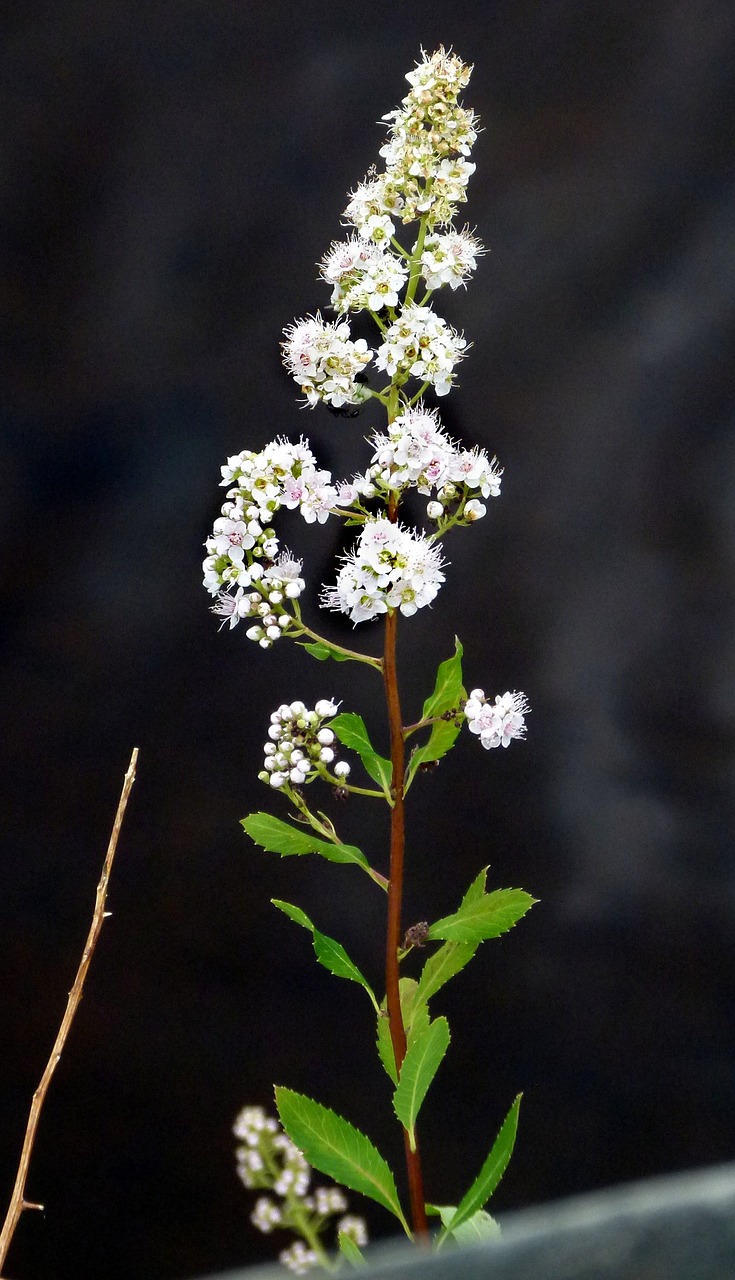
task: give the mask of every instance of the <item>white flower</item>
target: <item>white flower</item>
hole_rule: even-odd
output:
[[[317,1187],[314,1191],[315,1210],[321,1215],[325,1216],[336,1213],[343,1213],[347,1207],[347,1202],[341,1190],[337,1187]]]
[[[251,1221],[256,1228],[264,1233],[270,1233],[281,1221],[281,1212],[277,1205],[267,1196],[258,1198],[251,1216]]]
[[[443,580],[441,549],[430,544],[427,539],[383,517],[366,521],[353,551],[346,555],[335,586],[324,588],[321,598],[323,605],[348,614],[355,623],[372,619],[390,609],[398,608],[407,617],[434,599]]]
[[[420,493],[429,494],[433,488],[439,487],[448,476],[452,464],[456,457],[455,446],[441,428],[437,412],[419,405],[408,409],[389,424],[386,435],[376,433],[372,441],[375,450],[370,474],[375,482],[379,481],[389,489],[401,489],[409,485],[417,488]]]
[[[483,251],[479,242],[466,228],[460,231],[453,229],[444,234],[438,233],[431,234],[426,237],[421,258],[422,274],[429,289],[434,291],[447,283],[453,290],[466,283],[467,278],[476,268],[476,259]]]
[[[268,731],[269,741],[264,744],[264,766],[259,778],[278,790],[286,785],[301,786],[324,774],[324,766],[334,759],[335,732],[326,723],[337,714],[338,704],[331,699],[320,699],[312,711],[300,700],[281,705],[271,716]],[[334,766],[334,776],[345,777],[350,770],[348,763],[340,762]],[[292,1143],[289,1151],[289,1160],[298,1162],[304,1159]],[[299,1170],[307,1166],[299,1164]]]
[[[319,1265],[317,1254],[306,1246],[302,1241],[297,1240],[288,1248],[279,1252],[279,1259],[282,1264],[297,1275],[303,1275]]]
[[[342,1217],[336,1224],[337,1234],[342,1233],[346,1235],[360,1248],[366,1247],[368,1240],[368,1235],[367,1228],[364,1218],[349,1214]]]
[[[410,375],[433,385],[438,396],[447,394],[452,386],[454,366],[464,357],[467,341],[443,319],[435,314],[431,308],[411,304],[404,308],[399,317],[385,332],[383,342],[376,355],[376,367],[387,372],[391,378],[400,375],[404,381]]]
[[[526,734],[525,717],[531,710],[524,694],[516,692],[507,692],[502,695],[497,695],[494,703],[487,702],[483,689],[476,689],[471,692],[464,709],[470,731],[479,736],[483,747],[489,749],[500,746],[507,747],[513,738],[522,739]]]
[[[464,518],[471,523],[483,517],[486,513],[487,507],[474,498],[466,503],[464,510]]]
[[[296,322],[285,329],[286,340],[282,343],[284,363],[305,395],[310,408],[322,399],[336,408],[349,404],[360,404],[365,398],[365,388],[356,380],[373,355],[364,339],[352,341],[348,324],[344,321],[326,322],[317,314]]]

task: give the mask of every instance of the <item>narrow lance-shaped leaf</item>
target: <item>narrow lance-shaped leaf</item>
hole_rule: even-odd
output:
[[[446,1052],[450,1041],[450,1034],[447,1020],[441,1017],[433,1021],[420,1036],[416,1036],[408,1048],[401,1068],[399,1081],[393,1096],[393,1105],[397,1116],[408,1133],[411,1150],[415,1150],[415,1126],[418,1114],[429,1087]]]
[[[517,1130],[519,1109],[522,1096],[520,1093],[515,1099],[503,1123],[491,1150],[479,1174],[460,1203],[451,1221],[451,1229],[452,1233],[464,1222],[471,1218],[476,1212],[484,1207],[500,1181],[511,1157],[515,1143]],[[446,1226],[437,1243],[441,1243],[448,1233]]]
[[[422,711],[422,719],[429,719],[444,715],[448,711],[458,709],[460,703],[466,696],[462,681],[462,661],[463,647],[455,636],[455,654],[439,665],[434,690],[425,702]],[[406,775],[405,790],[409,789],[418,769],[422,764],[439,760],[452,748],[462,725],[450,720],[433,723],[428,742],[414,751],[409,761]]]
[[[432,955],[425,962],[419,982],[418,996],[425,1003],[448,981],[465,967],[476,953],[479,944],[446,942]]]
[[[241,821],[241,825],[254,842],[266,850],[285,856],[301,855],[315,853],[331,861],[341,863],[356,863],[369,872],[368,862],[361,850],[354,846],[323,840],[307,829],[296,828],[270,814],[259,812],[250,815]]]
[[[373,991],[366,979],[339,942],[317,930],[309,918],[300,908],[281,900],[271,899],[272,903],[292,920],[311,932],[317,960],[326,968],[337,976],[356,982],[366,990],[376,1011],[380,1010]]]
[[[441,1218],[443,1226],[449,1230],[449,1234],[460,1244],[469,1244],[500,1236],[500,1227],[494,1218],[484,1210],[478,1210],[469,1218],[454,1228],[453,1223],[457,1211],[455,1206],[432,1206]]]
[[[275,1094],[277,1109],[285,1131],[313,1167],[350,1189],[374,1199],[397,1217],[407,1234],[411,1234],[400,1204],[393,1175],[387,1163],[367,1137],[346,1120],[327,1108],[303,1095],[282,1087],[276,1087]]]
[[[340,743],[358,754],[368,775],[380,785],[385,792],[389,794],[392,777],[392,768],[391,761],[378,754],[373,747],[362,717],[355,713],[342,713],[330,721],[330,726],[335,732]]]
[[[441,715],[458,706],[460,701],[466,697],[462,682],[462,666],[463,646],[455,636],[455,654],[440,664],[437,673],[434,691],[425,701],[422,712],[422,720]]]
[[[338,1231],[338,1246],[340,1251],[354,1267],[363,1267],[367,1265],[366,1261],[361,1251],[353,1238],[349,1234],[344,1231]]]
[[[325,661],[330,658],[339,662],[350,661],[350,656],[334,648],[326,642],[306,642],[298,641],[296,642],[318,660]]]
[[[399,986],[402,1015],[408,1046],[429,1027],[429,1013],[425,1001],[418,998],[419,985],[414,978],[400,978]],[[386,1072],[395,1086],[398,1082],[394,1052],[391,1038],[389,1021],[384,1000],[377,1020],[377,1045],[380,1058]]]
[[[523,890],[513,889],[498,890],[461,905],[457,912],[430,925],[427,938],[472,943],[499,936],[514,926],[537,900]]]

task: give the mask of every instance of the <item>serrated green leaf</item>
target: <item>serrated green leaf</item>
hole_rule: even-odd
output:
[[[460,1223],[455,1229],[451,1230],[453,1220],[456,1214],[456,1206],[435,1206],[436,1212],[441,1219],[443,1226],[448,1229],[448,1233],[460,1244],[467,1244],[476,1243],[491,1238],[498,1238],[501,1234],[499,1225],[491,1215],[484,1210],[479,1210],[464,1222]]]
[[[404,1128],[408,1131],[411,1150],[415,1150],[415,1125],[418,1114],[429,1087],[447,1050],[450,1040],[450,1034],[447,1020],[441,1017],[430,1023],[424,1031],[415,1035],[407,1050],[401,1069],[399,1081],[393,1096],[394,1109]]]
[[[484,896],[486,892],[486,885],[488,866],[485,866],[478,874],[469,887],[464,896],[461,903],[460,909],[464,908],[470,903],[478,900]]]
[[[350,660],[348,655],[340,652],[325,642],[308,642],[297,641],[297,643],[311,654],[319,661],[324,661],[330,658],[336,661],[342,662]]]
[[[366,979],[340,943],[316,929],[309,917],[298,907],[280,900],[272,899],[272,904],[312,934],[314,950],[318,961],[334,975],[356,982],[363,987],[369,996],[376,1011],[379,1007],[373,991]]]
[[[425,701],[422,712],[422,719],[438,716],[458,706],[461,699],[466,697],[462,682],[462,664],[463,646],[455,636],[455,654],[440,664],[437,673],[434,691]]]
[[[409,789],[421,764],[437,761],[444,757],[452,748],[462,727],[453,720],[448,722],[441,721],[432,725],[430,736],[426,744],[416,749],[411,755],[408,766],[406,776],[405,791]]]
[[[338,1231],[338,1246],[340,1251],[354,1267],[361,1267],[367,1265],[366,1261],[358,1246],[350,1235],[343,1231]]]
[[[346,1120],[327,1108],[305,1096],[282,1087],[275,1087],[276,1105],[283,1128],[311,1165],[337,1182],[376,1201],[396,1216],[410,1237],[410,1231],[400,1205],[393,1175],[386,1162],[368,1138]]]
[[[298,829],[272,815],[262,812],[257,812],[240,821],[241,825],[254,842],[268,851],[276,852],[282,856],[289,856],[316,853],[328,860],[340,863],[356,863],[369,872],[367,860],[362,852],[354,846],[322,840],[307,829]]]
[[[523,890],[507,889],[495,891],[462,905],[457,912],[430,925],[427,938],[470,943],[478,943],[483,940],[499,936],[514,926],[537,901]]]
[[[494,1144],[477,1177],[460,1203],[452,1220],[451,1230],[454,1235],[457,1228],[472,1217],[476,1212],[484,1207],[500,1181],[511,1157],[515,1143],[517,1130],[519,1109],[522,1096],[520,1093],[515,1099],[502,1125]],[[438,1244],[446,1237],[447,1231],[446,1226],[440,1237]]]
[[[476,953],[479,944],[446,942],[432,955],[425,962],[419,981],[418,995],[423,1002],[427,1002],[442,986],[465,967]]]
[[[389,795],[392,778],[392,766],[391,761],[380,755],[373,749],[363,718],[355,713],[341,713],[329,722],[341,744],[353,750],[359,755],[367,773]]]
[[[424,1033],[429,1024],[429,1013],[425,1001],[417,999],[419,984],[414,978],[400,978],[399,985],[402,1015],[408,1046],[416,1036]],[[398,1084],[398,1079],[388,1017],[386,1011],[386,999],[381,1004],[377,1025],[377,1045],[380,1058],[386,1072],[394,1085]]]

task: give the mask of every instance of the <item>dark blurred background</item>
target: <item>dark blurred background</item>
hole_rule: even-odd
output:
[[[322,462],[341,477],[367,461],[363,436],[381,422],[376,404],[354,422],[300,409],[277,352],[282,326],[329,301],[314,265],[339,231],[346,195],[377,157],[380,116],[399,102],[420,49],[449,43],[477,69],[465,99],[483,118],[466,216],[490,249],[467,293],[438,298],[438,308],[475,343],[456,392],[441,405],[449,432],[497,453],[506,470],[502,497],[481,524],[448,540],[449,577],[434,606],[401,627],[406,713],[416,712],[457,630],[465,642],[467,687],[524,688],[533,703],[528,742],[486,755],[470,737],[412,793],[406,922],[447,913],[484,862],[492,885],[523,885],[542,901],[512,934],[490,945],[437,1001],[455,1032],[423,1134],[429,1197],[451,1203],[478,1168],[516,1090],[526,1091],[517,1152],[494,1202],[498,1210],[735,1156],[733,784],[733,192],[731,81],[735,12],[727,0],[507,0],[331,5],[190,0],[71,0],[3,7],[0,509],[2,584],[0,930],[0,1200],[9,1196],[27,1114],[78,960],[119,789],[132,745],[142,753],[109,901],[112,912],[42,1122],[27,1190],[47,1211],[24,1216],[6,1272],[19,1280],[180,1279],[273,1255],[247,1220],[252,1200],[235,1178],[231,1121],[245,1102],[269,1105],[273,1080],[316,1095],[359,1124],[401,1166],[386,1077],[368,1051],[373,1019],[362,993],[315,966],[307,937],[268,904],[272,895],[298,902],[381,984],[383,899],[358,872],[309,859],[282,861],[251,846],[237,821],[271,799],[256,778],[269,713],[281,700],[335,695],[385,733],[373,673],[313,660],[285,642],[264,654],[238,630],[219,634],[201,583],[202,544],[220,507],[219,467],[229,453],[305,432]],[[338,529],[283,522],[313,588],[332,576]],[[386,827],[364,800],[338,810],[340,829],[384,867]],[[358,642],[378,652],[380,628],[363,626]],[[374,1234],[390,1231],[388,1217],[367,1207]],[[321,615],[333,637],[354,633]]]

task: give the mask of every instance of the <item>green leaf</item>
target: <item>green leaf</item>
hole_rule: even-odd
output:
[[[457,912],[430,925],[427,938],[470,943],[478,943],[483,940],[499,936],[514,926],[537,900],[524,891],[516,889],[498,890],[462,904]]]
[[[366,1261],[358,1246],[350,1235],[343,1231],[338,1231],[338,1246],[340,1251],[354,1267],[359,1267],[367,1265]]]
[[[385,792],[389,795],[392,778],[392,762],[378,754],[373,748],[363,719],[357,713],[342,713],[329,722],[341,744],[356,752],[360,757],[366,771],[372,779],[378,783]]]
[[[407,1039],[407,1045],[411,1044],[416,1037],[424,1033],[429,1025],[429,1013],[425,1001],[417,998],[419,985],[414,978],[400,978],[399,986],[402,1016]],[[386,1000],[384,999],[380,1008],[377,1025],[377,1045],[380,1058],[386,1072],[394,1085],[398,1085],[398,1079],[388,1017],[386,1011]]]
[[[440,664],[437,673],[434,691],[425,701],[422,712],[422,719],[438,716],[453,708],[458,707],[460,700],[466,697],[462,682],[462,666],[463,646],[455,636],[455,655]]]
[[[447,942],[426,960],[419,982],[418,995],[423,1002],[427,1002],[442,986],[465,967],[475,954],[479,944]]]
[[[312,933],[314,950],[318,961],[335,975],[356,982],[365,989],[377,1012],[379,1007],[373,991],[366,979],[339,942],[317,930],[309,918],[300,908],[280,900],[272,899],[271,902],[293,920]]]
[[[401,1068],[399,1081],[393,1096],[393,1106],[398,1118],[408,1132],[411,1150],[415,1150],[415,1125],[418,1114],[429,1087],[446,1052],[450,1041],[450,1034],[447,1020],[441,1017],[430,1023],[421,1034],[415,1035],[408,1049]]]
[[[430,736],[427,743],[413,751],[409,761],[406,776],[405,790],[408,790],[420,766],[425,763],[437,761],[445,756],[452,748],[459,734],[461,727],[453,720],[448,722],[440,721],[432,725]]]
[[[297,641],[297,643],[320,661],[324,661],[330,658],[336,661],[342,662],[350,660],[348,655],[342,653],[327,643],[322,641],[311,643]]]
[[[519,1109],[522,1095],[520,1093],[515,1099],[502,1125],[494,1144],[477,1177],[460,1203],[452,1220],[451,1230],[454,1235],[457,1227],[471,1218],[476,1212],[484,1207],[500,1181],[511,1157],[515,1143],[517,1130]],[[446,1235],[446,1228],[440,1237],[439,1244]]]
[[[467,697],[462,682],[462,661],[463,647],[455,636],[455,654],[449,659],[440,664],[437,673],[434,691],[425,701],[422,712],[422,720],[444,715],[448,711],[458,709],[460,701]],[[420,765],[441,759],[452,748],[461,728],[454,720],[436,722],[431,728],[431,733],[427,742],[412,753],[406,775],[405,790],[409,788]]]
[[[368,1138],[347,1121],[327,1108],[305,1096],[282,1087],[275,1087],[276,1104],[283,1128],[312,1166],[341,1184],[376,1201],[396,1216],[410,1237],[410,1231],[400,1205],[393,1175],[386,1162]]]
[[[460,910],[465,907],[470,903],[479,900],[486,892],[486,885],[488,865],[480,871],[467,890],[462,900]]]
[[[479,1210],[468,1219],[452,1230],[452,1223],[456,1214],[456,1208],[452,1206],[433,1206],[447,1231],[460,1244],[471,1244],[491,1238],[498,1238],[501,1234],[499,1225],[494,1218],[484,1210]]]
[[[258,812],[250,815],[241,821],[241,825],[254,842],[267,850],[286,856],[316,853],[331,861],[341,863],[355,863],[369,871],[367,860],[364,855],[357,847],[340,843],[333,843],[321,839],[307,829],[298,829],[272,815],[262,812]]]

